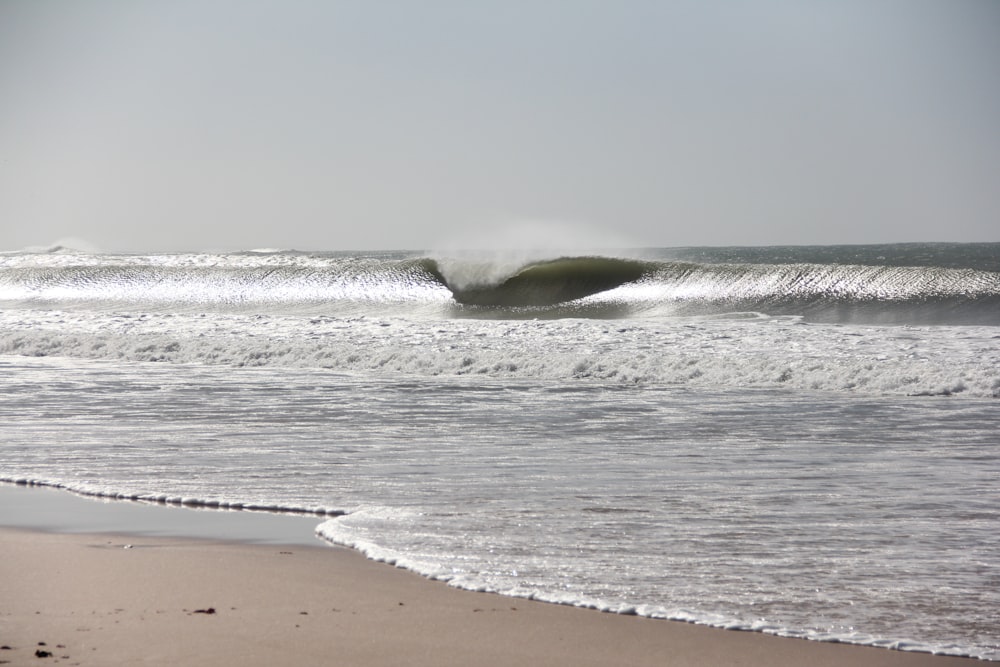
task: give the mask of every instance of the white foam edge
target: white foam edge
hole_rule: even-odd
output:
[[[973,649],[954,644],[930,644],[908,639],[889,639],[857,632],[845,633],[826,632],[815,629],[797,629],[785,627],[763,619],[748,621],[702,611],[645,604],[633,604],[547,592],[542,590],[520,587],[501,589],[488,585],[473,574],[456,575],[440,564],[418,560],[400,552],[357,537],[344,524],[340,516],[323,521],[316,529],[317,536],[334,545],[345,547],[358,551],[370,560],[390,565],[463,590],[498,594],[508,597],[590,609],[601,612],[681,622],[729,630],[760,632],[781,637],[886,648],[895,650],[984,659],[989,659]],[[389,508],[359,509],[349,514],[356,515],[373,510],[378,513]]]

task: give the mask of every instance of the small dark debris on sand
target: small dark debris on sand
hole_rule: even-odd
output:
[[[195,610],[191,613],[198,614],[207,614],[209,615],[216,614],[216,611],[214,607],[208,607],[210,608],[200,609]]]

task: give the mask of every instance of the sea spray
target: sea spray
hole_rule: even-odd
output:
[[[428,250],[428,255],[434,259],[450,285],[460,289],[497,285],[527,266],[564,257],[592,256],[609,254],[614,257],[634,255],[635,251],[609,251],[608,248],[632,248],[636,246],[634,240],[577,221],[571,222],[548,219],[506,219],[491,220],[473,229],[459,228]]]

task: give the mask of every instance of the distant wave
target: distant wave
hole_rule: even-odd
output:
[[[733,315],[743,313],[804,317],[805,321],[892,324],[959,324],[1000,325],[1000,272],[960,267],[825,263],[692,262],[665,258],[635,259],[603,256],[563,257],[517,261],[451,260],[386,253],[360,255],[283,252],[271,253],[132,255],[64,253],[20,253],[0,255],[0,305],[38,307],[247,312],[492,318],[611,318]]]
[[[56,244],[48,246],[43,246],[31,247],[19,252],[23,253],[44,254],[78,254],[88,252],[72,246],[60,244]]]
[[[96,254],[101,251],[93,244],[85,240],[74,237],[63,237],[48,245],[42,246],[34,246],[26,248],[17,252],[26,253],[49,254],[67,254],[72,253],[81,254]]]

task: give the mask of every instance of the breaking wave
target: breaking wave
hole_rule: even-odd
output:
[[[655,264],[635,260],[601,257],[566,257],[537,262],[518,267],[512,275],[494,281],[484,280],[470,282],[445,273],[438,261],[430,260],[426,265],[429,271],[450,290],[456,302],[465,305],[506,308],[555,306],[605,292],[639,280],[654,268]]]
[[[903,266],[892,264],[701,262],[605,256],[563,257],[510,262],[412,257],[391,253],[361,255],[313,254],[285,251],[203,255],[126,255],[66,253],[17,253],[0,256],[0,305],[19,307],[130,309],[137,306],[157,310],[378,315],[395,314],[438,317],[529,318],[587,317],[602,318],[723,315],[744,312],[803,317],[806,321],[881,324],[1000,324],[1000,272],[957,266]]]

